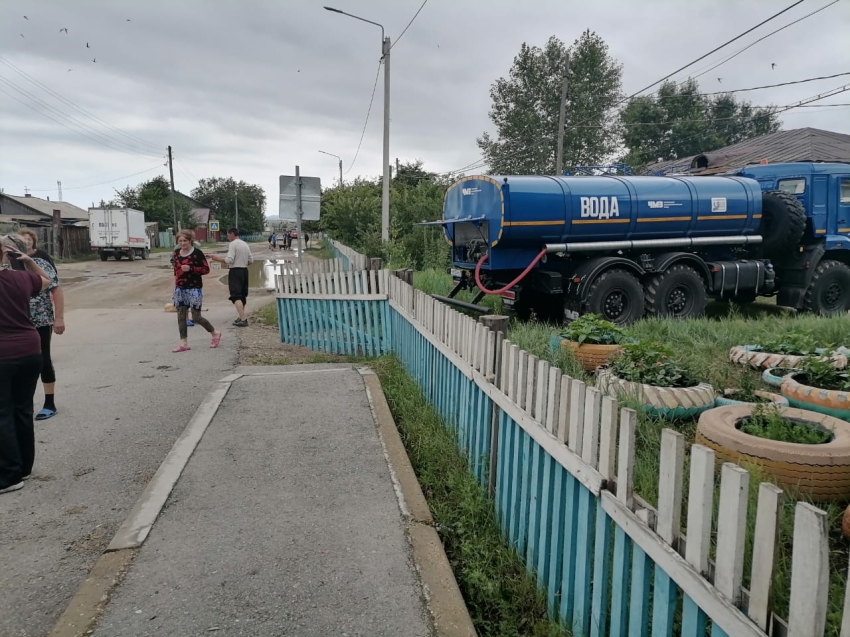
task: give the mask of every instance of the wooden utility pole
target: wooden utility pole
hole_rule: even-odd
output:
[[[53,212],[52,243],[52,256],[55,258],[61,258],[62,254],[61,253],[61,211],[54,208]]]
[[[565,114],[567,95],[568,74],[569,60],[569,54],[567,53],[564,63],[562,82],[562,86],[560,107],[558,128],[556,161],[555,174],[559,176],[563,173],[563,149],[565,121]]]
[[[175,235],[179,229],[176,209],[175,194],[173,171],[172,152],[170,144],[167,148],[168,154],[168,162],[170,177],[170,193],[174,227],[174,231]]]

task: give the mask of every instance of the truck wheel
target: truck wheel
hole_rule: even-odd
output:
[[[147,260],[149,256],[149,251],[148,249],[144,249],[141,254],[141,257],[143,260]]]
[[[683,264],[678,264],[672,266],[664,272],[651,277],[646,285],[645,291],[646,297],[646,313],[657,317],[681,319],[697,317],[703,315],[706,305],[706,295],[704,281],[693,268]]]
[[[108,259],[108,253],[102,252],[99,254],[101,262],[106,262]]]
[[[806,215],[804,207],[794,195],[780,191],[770,191],[764,193],[762,197],[762,218],[759,231],[763,239],[761,246],[761,251],[765,256],[780,258],[786,255],[789,250],[797,246],[804,233],[806,225]]]
[[[814,272],[812,281],[805,294],[803,306],[804,310],[825,315],[832,315],[846,313],[850,308],[850,268],[842,262],[831,260],[825,260],[820,262]]]
[[[621,269],[613,269],[603,273],[594,280],[588,292],[586,304],[588,312],[600,315],[604,319],[619,325],[628,325],[640,319],[644,312],[644,292],[639,282],[633,274]]]
[[[115,260],[117,261],[121,261],[124,255],[122,254],[124,253],[116,252],[114,255]]]
[[[130,261],[134,261],[136,257],[136,255],[135,250],[131,249],[130,249],[127,254],[129,262]]]

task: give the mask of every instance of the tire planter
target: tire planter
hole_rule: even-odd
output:
[[[755,369],[766,369],[778,367],[787,368],[796,368],[805,357],[800,355],[782,354],[765,352],[755,345],[733,346],[729,353],[729,360],[734,363],[742,365],[748,365]],[[836,368],[843,369],[848,365],[848,359],[843,348],[839,348],[831,354]]]
[[[751,414],[753,407],[749,405],[731,405],[706,411],[700,417],[697,429],[696,442],[715,451],[717,465],[727,462],[756,464],[775,477],[780,486],[791,489],[798,489],[820,502],[850,499],[850,424],[834,417],[796,408],[786,408],[781,411],[787,417],[810,422],[832,431],[834,439],[824,444],[803,444],[775,441],[746,434],[737,428],[738,422]]]
[[[762,381],[766,384],[770,386],[779,388],[781,385],[784,377],[798,370],[794,368],[784,368],[778,367],[776,368],[769,368],[764,371],[762,375]]]
[[[752,405],[757,404],[739,400],[729,397],[736,391],[733,389],[726,389],[723,395],[718,395],[715,400],[715,407],[734,405]],[[788,407],[789,403],[787,399],[779,394],[762,391],[754,391],[755,395],[767,400],[774,405],[781,407]]]
[[[792,373],[784,378],[780,387],[781,394],[788,399],[790,406],[809,410],[838,418],[845,421],[850,421],[850,393],[836,390],[831,390],[808,386],[799,382],[795,377],[799,377],[800,373]]]
[[[601,344],[590,344],[586,343],[582,344],[557,336],[552,339],[552,344],[553,348],[559,347],[566,350],[570,350],[575,358],[582,366],[585,371],[594,372],[600,367],[608,364],[609,359],[620,346],[615,344],[611,345]]]
[[[642,402],[646,412],[659,417],[670,419],[692,417],[714,406],[715,394],[712,386],[706,383],[701,383],[695,386],[682,388],[662,387],[627,381],[617,377],[607,368],[602,368],[598,371],[596,385],[604,394],[615,397],[622,395],[630,395],[635,396]]]

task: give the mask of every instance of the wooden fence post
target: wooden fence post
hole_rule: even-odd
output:
[[[381,270],[382,264],[382,258],[370,258],[370,267],[369,269],[373,271],[377,271]]]
[[[507,330],[510,318],[506,316],[489,315],[479,318],[482,324],[495,333],[494,345],[495,349],[493,385],[498,388],[502,385],[502,355],[503,343],[507,336]],[[490,498],[494,497],[495,493],[499,440],[498,432],[499,426],[499,409],[495,402],[492,402],[490,430],[490,450],[488,480],[488,494]]]

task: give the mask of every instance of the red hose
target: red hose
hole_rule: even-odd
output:
[[[546,254],[547,250],[544,248],[519,276],[507,285],[497,290],[489,290],[484,287],[480,278],[480,270],[482,265],[489,258],[489,252],[482,257],[477,264],[475,270],[475,281],[478,288],[486,294],[497,295],[502,293],[508,290],[520,282]]]

